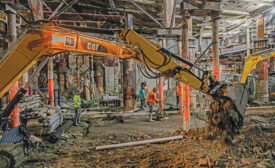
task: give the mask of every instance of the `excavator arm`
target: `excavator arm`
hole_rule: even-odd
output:
[[[70,51],[74,52],[91,54],[99,56],[109,56],[121,58],[121,59],[132,58],[134,53],[128,47],[120,45],[114,43],[75,32],[74,31],[58,27],[51,23],[48,23],[38,26],[31,27],[18,41],[6,54],[1,61],[0,66],[0,97],[2,97],[17,80],[26,72],[43,56],[52,56],[61,52]]]
[[[198,67],[188,60],[178,56],[171,52],[161,47],[160,45],[153,43],[139,35],[139,34],[132,30],[125,30],[120,33],[120,39],[127,42],[133,48],[138,48],[138,52],[141,54],[137,54],[135,59],[139,61],[140,63],[145,64],[148,68],[152,68],[161,73],[161,75],[168,77],[172,77],[177,80],[181,81],[195,89],[205,93],[211,96],[213,90],[219,83],[213,75],[209,71],[205,71]],[[199,70],[203,72],[203,76],[199,77],[194,74],[190,71],[191,67],[197,68]],[[176,60],[186,64],[188,68],[184,68],[179,64],[175,62]]]
[[[241,83],[245,84],[249,74],[255,70],[258,63],[264,60],[275,56],[275,51],[272,50],[274,49],[269,49],[267,50],[266,50],[256,53],[253,54],[248,56],[245,61],[243,69],[243,72],[241,78]]]

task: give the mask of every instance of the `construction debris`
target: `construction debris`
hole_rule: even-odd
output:
[[[62,134],[66,132],[72,127],[73,123],[73,122],[72,120],[68,120],[64,125],[59,127],[56,131],[56,132],[49,136],[49,140],[51,143],[55,143],[60,139]]]
[[[29,132],[35,135],[50,134],[55,131],[56,128],[63,123],[63,113],[57,108],[53,108],[50,106],[45,106],[37,110],[32,112],[25,116],[24,117],[25,121],[26,119],[26,127]]]

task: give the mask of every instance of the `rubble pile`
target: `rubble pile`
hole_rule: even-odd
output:
[[[116,125],[104,126],[110,131],[100,136],[96,132],[98,127],[90,123],[90,133],[85,134],[85,128],[80,135],[73,137],[63,139],[59,142],[64,142],[57,153],[50,150],[46,153],[35,154],[32,158],[32,162],[26,163],[30,166],[56,167],[60,166],[83,167],[173,167],[267,167],[274,167],[275,163],[275,129],[274,125],[275,119],[275,114],[270,113],[265,116],[253,115],[245,117],[244,126],[241,130],[239,135],[232,139],[232,145],[223,145],[217,138],[209,140],[204,137],[208,128],[202,127],[190,130],[188,133],[182,132],[183,140],[171,141],[166,143],[150,144],[140,146],[120,148],[100,151],[96,151],[95,147],[99,145],[114,144],[118,143],[129,142],[159,138],[160,134],[154,134],[153,127],[150,127],[150,131],[141,133],[131,134],[123,129],[123,125],[120,125],[121,130],[117,130],[117,127],[111,128]],[[160,137],[173,136],[178,135],[177,132],[162,133]],[[33,160],[41,157],[46,161],[34,163]],[[80,130],[75,127],[69,134],[75,134],[75,132]],[[51,159],[45,159],[45,155],[51,157]],[[96,122],[93,119],[92,123]],[[171,124],[169,121],[167,124]]]
[[[50,106],[43,106],[43,107],[30,113],[23,118],[26,120],[26,127],[28,131],[32,134],[37,135],[50,134],[55,131],[58,126],[62,124],[63,120],[63,115],[58,108],[53,108]]]
[[[23,112],[24,114],[24,111],[28,111],[30,109],[38,109],[36,108],[41,107],[42,103],[42,99],[40,95],[33,95],[29,96],[24,96],[20,102],[19,106],[21,114]]]

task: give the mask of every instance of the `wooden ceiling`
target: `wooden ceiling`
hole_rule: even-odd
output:
[[[138,8],[129,0],[78,0],[78,2],[76,3],[57,18],[54,20],[58,23],[63,25],[65,24],[74,27],[82,28],[86,27],[86,30],[100,29],[105,30],[117,30],[125,28],[125,24],[128,13],[134,15],[134,29],[148,34],[157,32],[157,29],[162,27],[154,21]],[[270,9],[274,4],[274,0],[182,0],[191,8],[201,8],[202,4],[204,4],[205,8],[211,8],[220,12],[221,17],[220,22],[224,29],[234,26],[234,24],[238,24],[237,21],[240,23],[253,15],[256,15],[267,9]],[[159,22],[163,24],[164,22],[164,0],[132,0],[133,1],[146,11]],[[193,31],[198,32],[202,28],[207,30],[209,27],[211,18],[208,16],[209,12],[204,13],[199,11],[200,16],[195,16],[193,12]],[[46,20],[62,1],[64,3],[63,7],[71,2],[73,0],[44,0],[44,17]],[[175,27],[180,27],[181,20],[180,7],[181,0],[177,0],[175,19]],[[28,8],[28,0],[16,0],[14,1],[27,8]]]

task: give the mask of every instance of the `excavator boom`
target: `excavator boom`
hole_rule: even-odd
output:
[[[132,58],[134,53],[126,46],[121,46],[112,42],[106,41],[78,33],[71,30],[66,29],[58,27],[51,23],[47,23],[40,26],[31,27],[26,33],[6,54],[1,61],[0,66],[0,98],[4,95],[14,83],[38,61],[40,57],[45,56],[52,56],[58,53],[68,51],[91,54],[99,56],[110,56],[117,57],[123,59],[128,58]]]
[[[249,74],[255,70],[258,63],[264,60],[275,56],[275,51],[272,50],[274,49],[269,49],[267,50],[266,50],[259,52],[253,54],[248,56],[245,61],[243,69],[243,72],[241,78],[241,83],[245,84]]]

